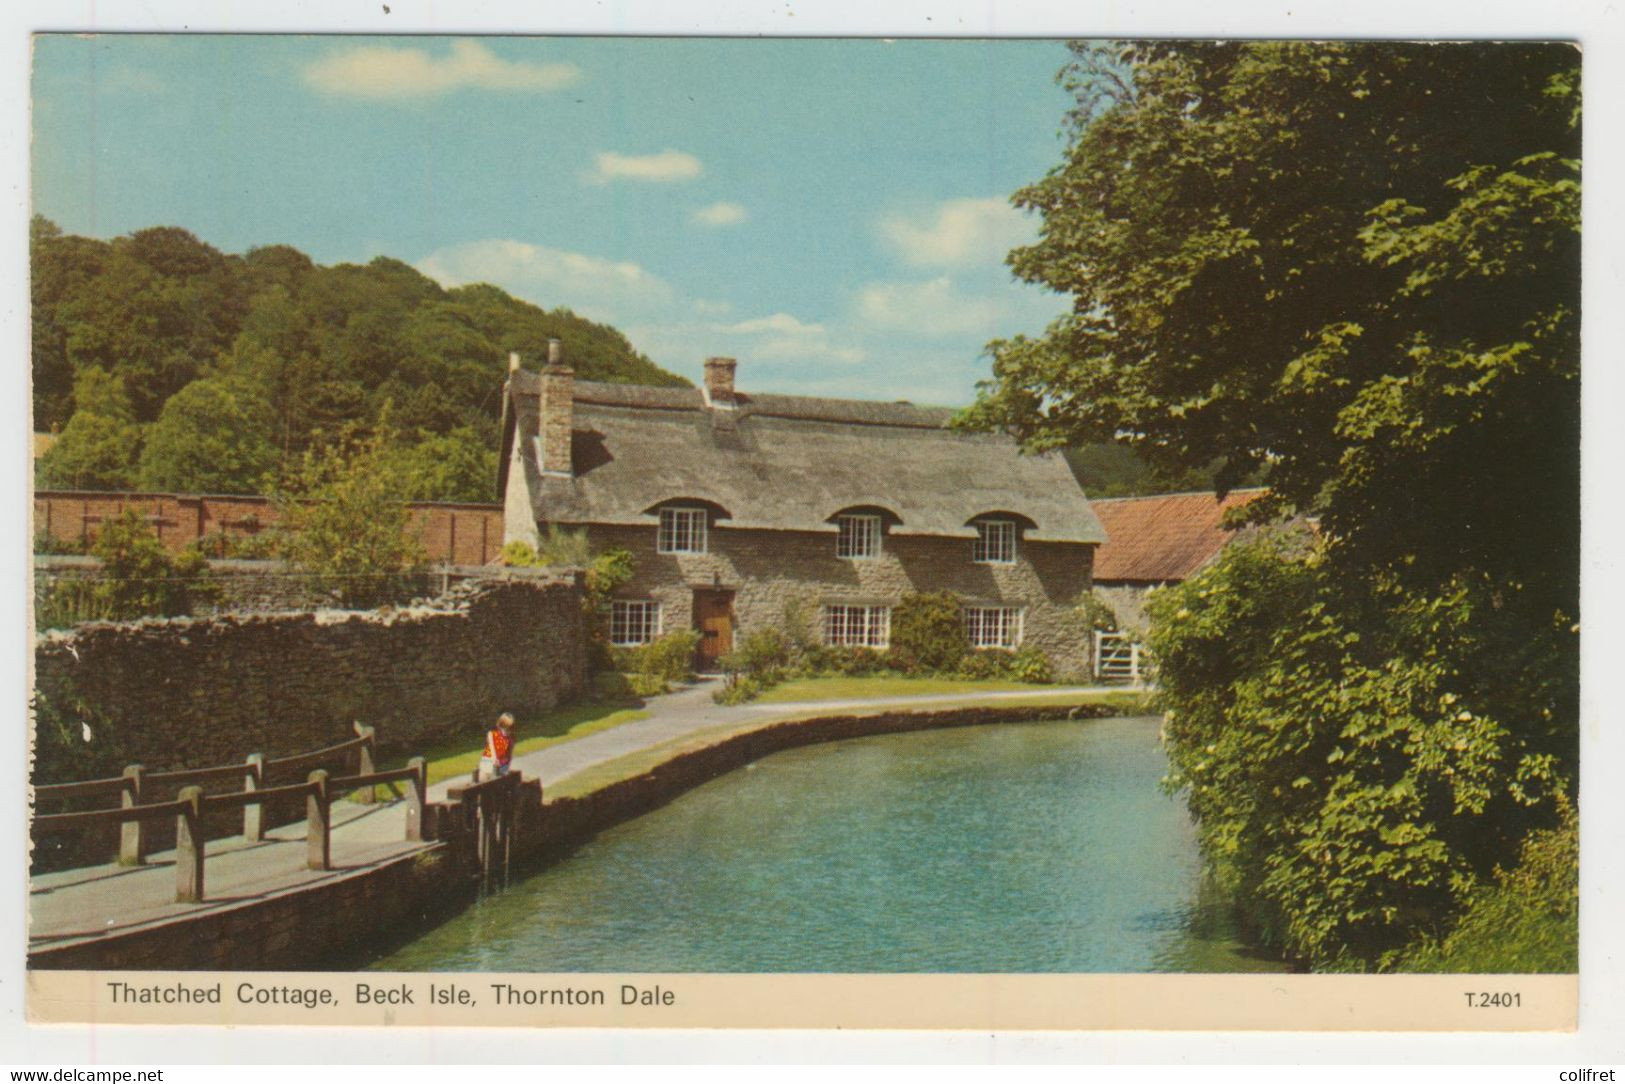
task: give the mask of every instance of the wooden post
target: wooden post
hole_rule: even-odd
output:
[[[176,831],[176,902],[201,902],[204,898],[205,839],[201,819],[202,787],[190,786],[182,789],[177,798],[186,805],[177,816]]]
[[[310,773],[308,780],[311,788],[307,796],[307,868],[314,870],[327,870],[331,868],[330,840],[330,805],[328,787],[328,772],[319,769]]]
[[[1139,655],[1140,651],[1138,642],[1130,642],[1130,683],[1136,685],[1140,684]]]
[[[243,805],[243,836],[247,842],[263,842],[265,821],[263,804],[255,802]],[[245,792],[257,791],[264,782],[264,754],[255,753],[247,757],[244,784]]]
[[[121,825],[118,864],[128,866],[144,865],[145,860],[145,843],[142,823],[138,821],[126,821]],[[122,773],[125,782],[122,793],[121,806],[127,809],[141,804],[144,768],[140,764],[127,766]]]
[[[364,727],[358,721],[354,724],[357,734],[366,741],[359,749],[357,775],[371,775],[375,770],[373,752],[375,733],[373,727]],[[355,800],[363,804],[373,804],[376,799],[376,786],[368,785],[355,795]]]
[[[408,786],[406,816],[406,831],[405,838],[410,841],[421,841],[423,837],[423,812],[426,795],[426,763],[424,757],[415,757],[410,760],[408,765],[415,773]]]

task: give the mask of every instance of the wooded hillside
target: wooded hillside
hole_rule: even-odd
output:
[[[34,425],[39,432],[57,428],[61,436],[39,467],[41,486],[241,493],[267,491],[324,434],[383,425],[394,431],[414,490],[404,496],[421,500],[491,500],[494,483],[500,393],[508,351],[541,360],[549,338],[561,339],[567,360],[582,379],[670,386],[689,382],[656,366],[617,330],[560,308],[545,310],[483,283],[447,290],[403,262],[382,256],[366,264],[322,267],[294,247],[273,244],[236,255],[221,252],[179,227],[154,227],[106,241],[68,234],[38,216],[31,230]]]

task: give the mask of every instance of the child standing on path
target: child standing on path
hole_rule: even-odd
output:
[[[500,716],[496,727],[487,732],[484,751],[476,772],[476,782],[483,782],[506,775],[510,769],[514,743],[513,732],[515,721],[513,714],[505,712]]]

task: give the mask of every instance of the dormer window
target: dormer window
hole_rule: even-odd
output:
[[[841,558],[860,559],[879,557],[881,550],[882,520],[878,514],[843,514],[836,517],[837,529],[837,556]]]
[[[708,552],[708,511],[703,508],[667,507],[660,509],[657,548],[658,552],[664,554],[703,554]]]
[[[976,520],[977,539],[973,545],[973,562],[987,564],[1011,564],[1016,561],[1017,541],[1017,525],[1014,521],[1001,519]]]

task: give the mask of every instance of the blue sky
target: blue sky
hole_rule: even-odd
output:
[[[1009,195],[1059,162],[1066,96],[1053,79],[1068,54],[1058,41],[980,41],[60,35],[35,41],[33,207],[68,231],[106,238],[155,224],[181,225],[228,252],[268,243],[292,243],[324,264],[396,256],[447,284],[488,280],[545,307],[565,306],[616,325],[659,364],[697,380],[704,355],[737,355],[742,388],[962,404],[987,372],[987,339],[1043,329],[1065,300],[1012,280],[1003,255],[1032,236],[1034,222],[1008,205]]]

